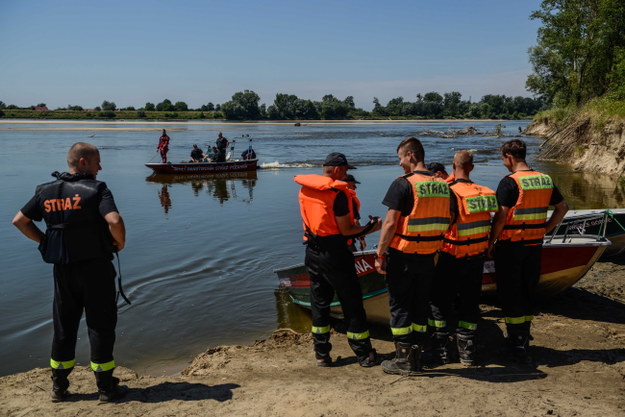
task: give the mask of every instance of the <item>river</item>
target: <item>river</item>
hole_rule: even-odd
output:
[[[211,123],[22,122],[3,120],[0,124],[2,199],[0,206],[0,249],[4,255],[0,259],[0,317],[1,375],[48,366],[52,330],[51,315],[52,289],[51,266],[42,262],[33,242],[23,237],[9,222],[32,195],[37,184],[52,180],[50,172],[66,170],[65,155],[72,142],[87,141],[100,147],[103,169],[97,178],[108,183],[127,226],[127,247],[119,254],[125,291],[133,305],[120,304],[115,353],[117,364],[150,374],[175,373],[205,348],[226,344],[250,344],[284,325],[284,313],[288,308],[273,294],[278,284],[272,269],[302,262],[304,253],[297,199],[298,186],[291,179],[298,173],[318,173],[324,157],[331,152],[343,152],[358,169],[352,172],[361,183],[357,191],[362,203],[362,215],[385,215],[381,201],[390,182],[401,173],[394,149],[404,137],[415,135],[423,139],[427,161],[443,161],[449,167],[455,149],[475,150],[476,168],[472,176],[475,181],[494,188],[506,171],[499,158],[499,145],[525,127],[528,121],[504,121],[506,137],[478,135],[444,138],[432,136],[429,130],[444,131],[474,126],[479,132],[494,131],[498,121],[452,121],[365,123],[241,124]],[[230,140],[236,139],[235,155],[247,148],[251,137],[262,168],[250,175],[224,176],[154,177],[143,162],[159,160],[155,148],[163,126],[171,138],[169,157],[175,161],[188,159],[192,145],[213,144],[219,130]],[[568,167],[535,162],[534,166],[553,175],[563,194],[574,208],[623,207],[625,196],[622,185],[605,178],[572,172]],[[77,363],[88,364],[88,340],[83,319],[77,350]],[[529,146],[531,162],[538,149],[541,139],[523,136]],[[370,246],[377,241],[377,233],[368,238]]]

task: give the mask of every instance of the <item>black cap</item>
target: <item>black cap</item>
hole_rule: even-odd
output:
[[[348,182],[353,182],[357,184],[360,184],[360,182],[355,179],[353,175],[349,174],[343,179],[343,181]]]
[[[347,160],[344,154],[340,153],[330,153],[326,158],[324,164],[323,162],[323,166],[347,166],[348,169],[355,169],[357,168],[353,166],[348,164]]]
[[[427,170],[433,173],[439,172],[440,171],[446,173],[445,167],[443,164],[436,162],[432,162],[426,165]]]

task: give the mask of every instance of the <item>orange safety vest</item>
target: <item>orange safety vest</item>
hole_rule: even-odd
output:
[[[509,210],[503,230],[499,238],[501,240],[522,241],[526,244],[540,244],[546,232],[545,225],[546,225],[547,213],[553,189],[553,182],[550,176],[533,170],[513,172],[509,177],[514,179],[517,184],[519,192],[519,196],[516,205]]]
[[[490,213],[498,211],[498,205],[495,192],[489,188],[470,182],[458,181],[450,184],[450,188],[457,197],[458,203],[458,215],[456,221],[449,229],[445,235],[442,251],[450,254],[457,258],[481,254],[488,249],[488,241],[491,228],[491,220]]]
[[[353,225],[354,220],[352,208],[351,196],[348,192],[347,183],[324,176],[315,174],[299,175],[294,177],[294,181],[302,186],[299,193],[298,197],[300,205],[300,211],[303,222],[304,231],[315,236],[324,237],[341,234],[336,221],[333,209],[334,201],[339,191],[344,191],[348,201],[350,219]],[[306,233],[303,240],[307,240]]]
[[[356,195],[356,191],[352,189],[348,189],[347,192],[348,194],[351,198],[351,203],[350,212],[351,216],[354,216],[355,216],[356,211],[360,216],[360,209],[361,205],[360,201]],[[354,242],[354,240],[352,239],[348,239],[347,244],[351,246]],[[355,217],[353,217],[352,225],[356,221]]]
[[[414,201],[411,213],[407,216],[401,216],[394,236],[391,241],[390,247],[405,253],[418,254],[430,254],[436,252],[442,246],[444,233],[448,229],[450,218],[449,185],[440,178],[417,173],[411,173],[402,177],[410,183]]]

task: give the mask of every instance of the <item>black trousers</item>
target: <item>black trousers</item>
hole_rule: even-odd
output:
[[[389,303],[391,316],[390,325],[394,341],[413,344],[422,344],[425,340],[429,311],[429,302],[431,287],[434,275],[434,255],[405,254],[392,248],[387,256],[387,271],[386,280],[389,297]]]
[[[101,364],[113,361],[113,348],[115,340],[115,330],[117,319],[116,293],[115,284],[116,271],[111,261],[107,259],[94,259],[88,261],[64,265],[54,264],[54,291],[53,314],[54,334],[52,346],[51,358],[56,361],[74,361],[78,329],[83,310],[86,316],[86,321],[91,349],[91,362]]]
[[[311,305],[314,347],[317,359],[321,359],[327,355],[331,349],[329,328],[330,324],[330,305],[336,293],[342,309],[347,327],[349,345],[360,360],[367,357],[372,348],[369,336],[366,315],[363,305],[361,290],[354,264],[354,257],[343,240],[341,243],[324,247],[308,245],[306,251],[305,263],[311,280]],[[314,328],[322,330],[315,332]]]
[[[457,258],[445,252],[441,252],[436,266],[434,283],[432,289],[432,298],[431,309],[436,331],[450,334],[454,332],[461,334],[467,338],[473,338],[480,315],[479,302],[484,261],[484,256],[476,256]],[[449,321],[455,317],[457,321],[455,326]]]
[[[497,293],[503,308],[508,334],[513,335],[528,336],[531,322],[536,311],[534,306],[535,292],[539,280],[540,270],[542,245],[524,245],[514,242],[505,241],[497,243],[495,250],[495,265],[496,271]]]

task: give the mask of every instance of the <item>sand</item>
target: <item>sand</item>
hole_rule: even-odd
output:
[[[131,370],[119,366],[116,373],[131,390],[126,398],[115,404],[98,404],[92,372],[81,366],[70,376],[73,395],[64,403],[52,403],[49,398],[49,369],[37,369],[0,378],[0,415],[9,416],[290,416],[392,416],[624,416],[625,410],[625,265],[603,262],[595,265],[589,273],[575,288],[541,303],[542,313],[536,317],[532,353],[536,367],[516,366],[508,360],[502,337],[503,322],[500,309],[492,305],[482,304],[483,319],[479,324],[482,365],[471,368],[455,363],[432,369],[416,377],[402,377],[384,374],[380,367],[364,369],[356,363],[343,334],[333,333],[333,356],[341,358],[333,368],[314,367],[310,335],[280,329],[269,337],[250,346],[227,346],[211,348],[200,354],[178,377],[155,377],[138,375]],[[383,335],[372,341],[379,352],[390,356],[393,349],[388,337]]]

